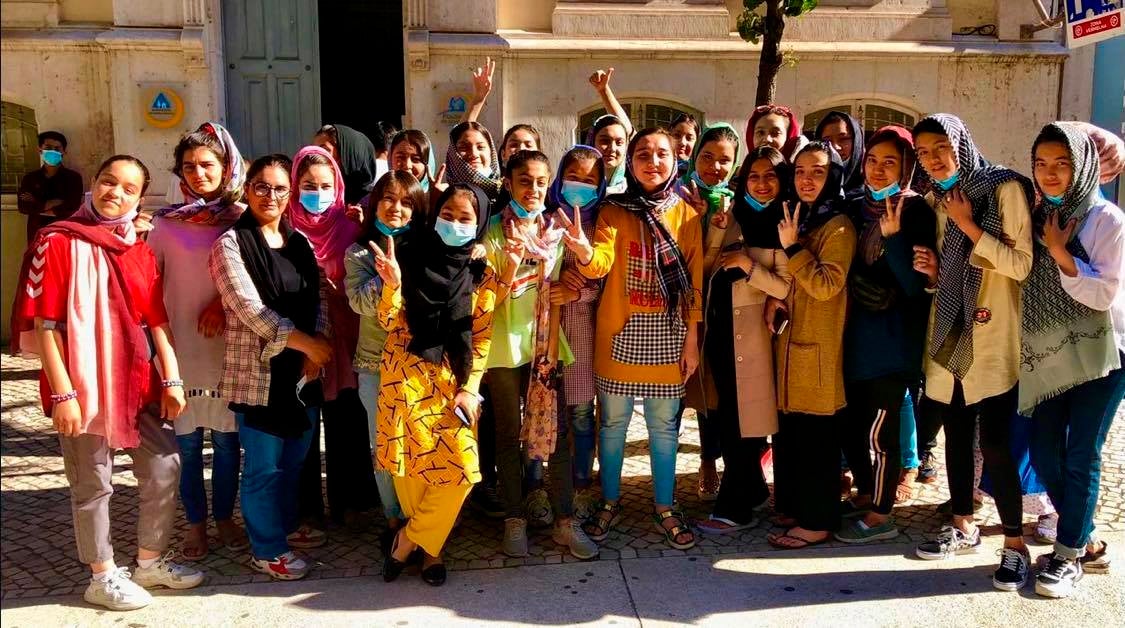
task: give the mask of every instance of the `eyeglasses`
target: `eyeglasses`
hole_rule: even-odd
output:
[[[251,191],[256,197],[265,198],[272,195],[275,199],[282,200],[288,198],[290,194],[290,189],[286,187],[280,186],[274,187],[263,182],[259,182],[251,186]]]

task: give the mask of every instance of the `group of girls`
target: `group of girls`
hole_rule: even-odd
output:
[[[179,142],[172,158],[184,201],[160,210],[150,224],[137,215],[150,176],[138,159],[118,154],[102,164],[76,217],[42,230],[28,250],[15,315],[18,347],[41,356],[43,405],[61,435],[80,559],[94,571],[85,599],[117,610],[149,603],[146,587],[192,588],[204,575],[167,554],[178,482],[189,525],[183,557],[200,559],[210,548],[201,452],[205,428],[213,443],[212,510],[221,544],[251,551],[251,566],[277,579],[300,579],[310,567],[296,550],[324,544],[318,424],[324,416],[328,509],[340,521],[378,497],[389,525],[382,540],[387,582],[417,560],[426,583],[445,583],[442,549],[475,484],[474,503],[505,522],[501,550],[512,557],[528,555],[528,525],[553,525],[551,538],[578,558],[591,559],[622,519],[621,482],[627,427],[639,401],[646,424],[653,485],[653,523],[672,548],[691,549],[698,534],[727,534],[751,527],[771,499],[761,460],[772,444],[774,546],[792,550],[835,539],[858,544],[897,536],[892,512],[902,468],[900,408],[923,395],[945,433],[953,523],[916,551],[924,559],[948,558],[981,545],[972,514],[974,425],[1006,534],[995,586],[1017,590],[1030,575],[1009,426],[1016,411],[1035,417],[1030,456],[1059,514],[1057,542],[1036,580],[1038,593],[1064,597],[1087,569],[1107,566],[1106,545],[1092,536],[1101,446],[1123,394],[1125,216],[1098,193],[1100,145],[1103,179],[1120,172],[1121,143],[1087,124],[1047,124],[1032,146],[1034,182],[985,160],[958,117],[934,113],[910,129],[891,125],[869,134],[845,112],[826,115],[810,142],[790,109],[772,104],[755,109],[742,139],[732,126],[678,118],[670,129],[634,130],[609,86],[612,68],[589,79],[609,111],[552,168],[533,126],[516,125],[497,143],[476,120],[492,84],[490,63],[474,75],[475,95],[467,120],[452,129],[442,167],[426,134],[408,129],[376,143],[344,125],[325,125],[293,158],[275,153],[246,164],[225,128],[208,122]],[[128,449],[140,484],[138,563],[133,574],[114,563],[108,508],[112,451]],[[704,442],[700,489],[715,499],[711,515],[693,524],[678,507],[673,486],[683,407],[696,409]],[[856,480],[857,496],[840,503],[841,451]],[[591,488],[595,450],[599,462],[600,500]],[[245,531],[232,520],[239,487]],[[213,281],[198,280],[205,263]]]

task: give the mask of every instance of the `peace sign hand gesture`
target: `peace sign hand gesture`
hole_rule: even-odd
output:
[[[395,247],[393,238],[388,238],[386,254],[374,241],[369,241],[368,245],[374,255],[374,264],[376,270],[386,285],[394,289],[400,288],[402,279],[401,269],[395,256]]]
[[[905,196],[901,196],[893,207],[889,196],[885,199],[886,205],[886,211],[879,219],[879,226],[883,238],[888,238],[901,231],[901,219],[903,203]]]
[[[588,265],[593,257],[593,249],[582,227],[581,213],[577,207],[574,208],[574,221],[570,220],[560,206],[558,213],[558,217],[565,230],[563,234],[563,243],[574,252],[581,265]]]
[[[446,166],[443,162],[438,169],[436,175],[434,173],[427,171],[426,176],[430,183],[431,188],[435,190],[439,193],[444,192],[448,185],[444,180],[446,172]]]
[[[795,209],[791,215],[789,211],[789,205],[786,200],[783,204],[783,216],[777,227],[780,244],[783,249],[790,247],[798,242],[799,222],[801,207],[801,202],[797,203]]]
[[[719,229],[725,229],[729,226],[731,213],[731,203],[730,198],[726,196],[722,196],[720,200],[720,207],[712,218],[711,225]]]
[[[486,57],[486,61],[484,67],[478,67],[472,72],[473,92],[473,98],[474,102],[483,103],[491,92],[495,67],[495,63],[490,57]]]

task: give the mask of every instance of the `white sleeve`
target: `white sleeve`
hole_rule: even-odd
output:
[[[1098,214],[1089,218],[1079,237],[1089,256],[1089,263],[1075,258],[1078,275],[1071,278],[1060,271],[1061,285],[1072,298],[1091,309],[1102,311],[1110,309],[1119,294],[1125,273],[1125,218],[1117,208],[1111,205],[1101,206]]]

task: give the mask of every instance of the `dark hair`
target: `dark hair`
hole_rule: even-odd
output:
[[[535,162],[543,163],[550,171],[550,162],[546,155],[539,151],[521,150],[511,155],[505,165],[504,174],[505,178],[511,178],[516,169],[525,166],[530,163]]]
[[[680,113],[672,120],[669,126],[669,130],[674,130],[679,124],[690,124],[694,129],[696,136],[700,135],[700,126],[695,116],[689,113]]]
[[[432,148],[431,144],[427,136],[421,131],[414,129],[407,129],[394,134],[390,141],[388,151],[388,159],[398,145],[405,142],[411,144],[420,154],[424,163],[428,166]]]
[[[65,136],[61,132],[50,130],[38,134],[37,140],[38,142],[37,146],[42,146],[46,140],[54,140],[59,142],[62,146],[64,150],[66,149],[68,144]]]
[[[781,152],[771,146],[763,145],[752,150],[744,161],[743,161],[734,184],[736,191],[736,201],[747,189],[746,181],[754,163],[764,159],[770,163],[781,184],[782,194],[786,190],[790,183],[787,179],[789,178],[791,169]]]
[[[822,152],[828,155],[831,159],[832,155],[839,155],[829,142],[817,139],[818,140],[812,140],[798,151],[793,157],[793,163],[795,164],[797,156],[807,152]]]
[[[512,126],[506,131],[500,144],[501,151],[507,142],[514,133],[518,131],[526,131],[534,137],[537,148],[541,148],[541,136],[539,131],[532,125],[520,123]]]
[[[398,128],[393,123],[386,121],[377,121],[373,128],[370,138],[375,148],[377,154],[388,150],[388,145],[392,137],[398,132]]]
[[[561,177],[566,170],[573,163],[580,160],[595,160],[599,178],[604,180],[605,176],[605,165],[603,161],[600,152],[591,147],[583,146],[577,146],[566,152],[562,158],[559,165],[559,176]]]
[[[317,153],[310,153],[305,155],[297,165],[296,176],[294,177],[298,180],[314,165],[323,165],[331,167],[335,164],[330,157]],[[296,183],[296,181],[291,183]]]
[[[94,179],[97,180],[104,171],[116,162],[123,161],[131,163],[140,169],[143,175],[143,184],[139,195],[143,197],[151,182],[150,172],[146,165],[137,158],[131,155],[117,154],[103,161],[97,170]]]
[[[468,196],[474,209],[479,215],[480,209],[478,197],[475,186],[465,183],[452,183],[438,196],[434,203],[434,208],[432,217],[428,217],[427,224],[435,222],[445,204],[457,196]]]
[[[769,161],[775,170],[787,162],[781,152],[771,146],[766,145],[758,147],[751,151],[744,162],[746,165],[747,172],[749,172],[749,167],[755,162],[762,159]]]
[[[205,148],[211,151],[216,157],[225,174],[227,169],[227,154],[219,138],[215,133],[206,130],[202,127],[182,136],[174,149],[174,164],[171,173],[183,180],[182,169],[184,156],[187,151],[197,148]],[[223,202],[227,204],[237,202],[241,197],[242,189],[223,193]]]
[[[588,134],[588,144],[594,144],[599,133],[604,129],[614,125],[622,126],[624,131],[626,128],[624,122],[619,118],[612,114],[607,114],[596,119]]]
[[[463,134],[469,130],[475,130],[483,134],[490,144],[492,141],[491,136],[487,128],[479,123],[474,121],[469,121],[460,123],[451,129],[449,135],[450,143],[455,145],[461,138]]]
[[[631,157],[637,145],[642,138],[652,135],[662,135],[668,138],[670,145],[672,141],[672,137],[668,130],[662,127],[647,127],[636,133],[627,146],[626,157],[627,161],[631,161]]]
[[[248,168],[246,178],[247,186],[268,167],[274,167],[282,169],[287,177],[292,169],[292,161],[288,156],[278,153],[274,153],[257,158]]]
[[[918,122],[912,130],[912,136],[916,139],[919,134],[928,132],[946,136],[948,136],[948,132],[936,118],[931,117],[927,117]]]
[[[839,121],[844,123],[848,133],[852,133],[851,122],[847,115],[839,111],[831,111],[823,117],[817,126],[818,130],[827,124],[834,121]]]
[[[374,228],[377,210],[377,205],[388,188],[393,185],[404,191],[406,196],[410,198],[412,210],[410,224],[426,224],[428,220],[429,205],[426,192],[422,190],[420,183],[411,173],[402,170],[386,172],[376,183],[368,195],[367,200],[368,211],[364,213],[364,222],[358,242],[365,243],[380,235]]]
[[[697,139],[696,146],[701,148],[708,143],[716,141],[729,141],[737,147],[739,142],[739,138],[737,134],[731,127],[725,126],[715,126],[704,132],[702,136]]]
[[[330,137],[332,141],[332,143],[338,145],[339,141],[337,129],[333,124],[325,124],[318,129],[314,134],[314,138],[320,135],[326,135]]]

